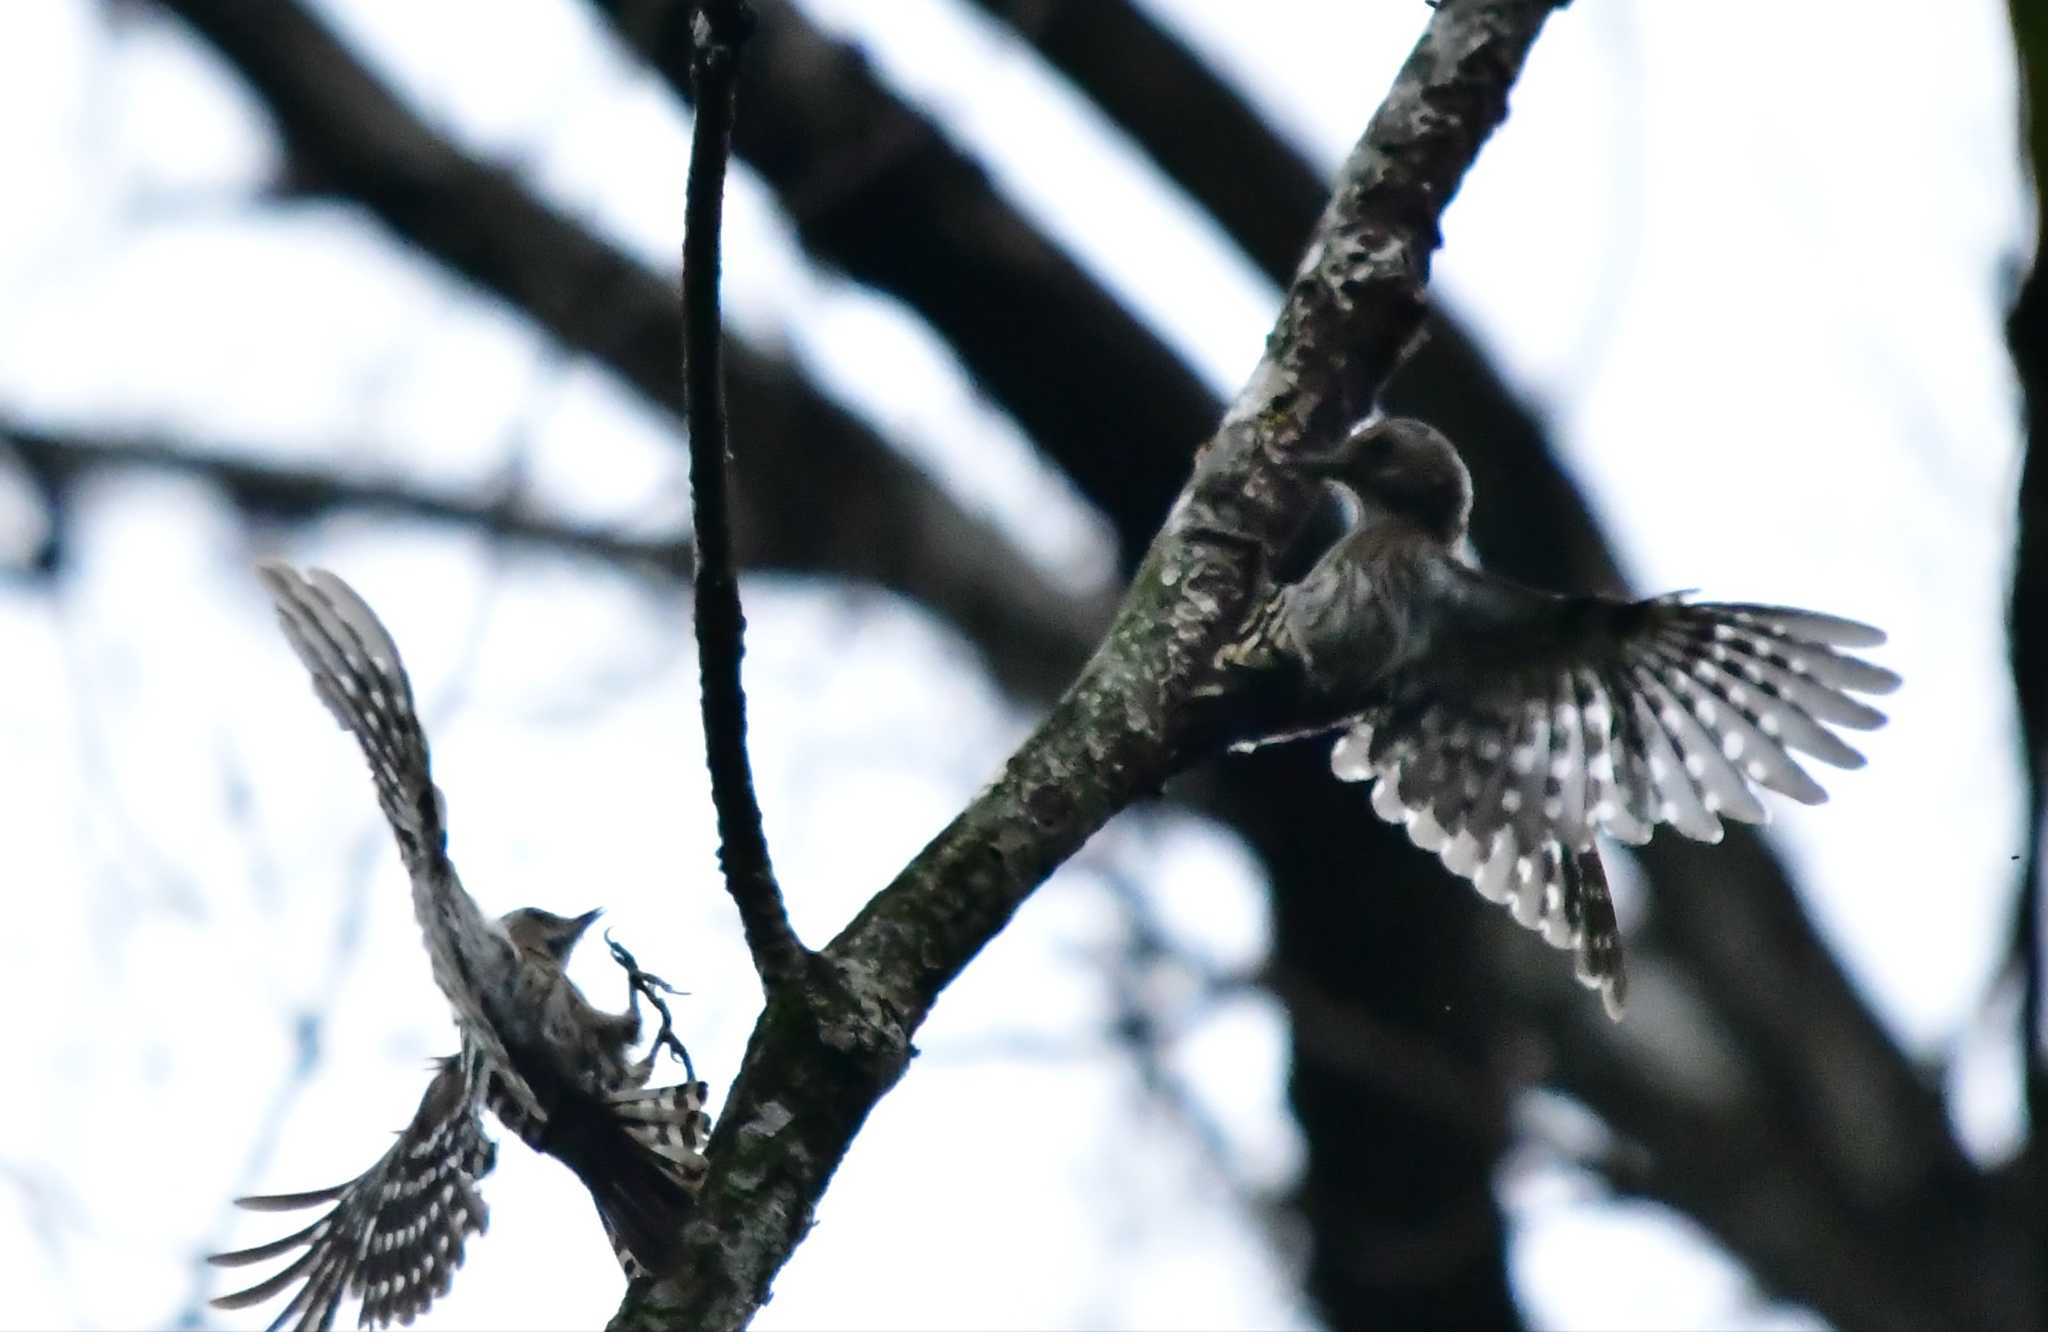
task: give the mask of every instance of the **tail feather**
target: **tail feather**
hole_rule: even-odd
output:
[[[710,1132],[710,1120],[702,1109],[707,1089],[705,1083],[697,1082],[661,1088],[621,1092],[612,1097],[614,1111],[630,1138],[660,1158],[677,1181],[694,1194],[709,1167],[701,1152]]]
[[[600,1105],[578,1098],[558,1105],[549,1118],[545,1149],[570,1168],[587,1188],[628,1277],[669,1270],[680,1257],[681,1233],[708,1168],[701,1152],[710,1124],[702,1109],[706,1089],[704,1083],[686,1083],[675,1087],[621,1091]]]

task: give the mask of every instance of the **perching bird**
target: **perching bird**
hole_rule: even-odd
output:
[[[1576,952],[1578,974],[1618,1017],[1626,988],[1620,939],[1594,835],[1642,844],[1659,821],[1701,841],[1719,841],[1722,816],[1755,823],[1768,818],[1756,786],[1818,804],[1826,794],[1791,756],[1794,749],[1839,767],[1860,767],[1865,759],[1826,727],[1877,728],[1885,716],[1849,695],[1894,690],[1898,676],[1840,650],[1881,645],[1880,630],[1829,615],[1775,606],[1684,602],[1679,594],[1638,601],[1542,592],[1478,570],[1466,536],[1473,498],[1469,474],[1450,441],[1422,421],[1394,418],[1357,430],[1331,458],[1330,472],[1358,501],[1359,518],[1301,579],[1280,589],[1218,661],[1259,674],[1265,718],[1239,746],[1342,729],[1331,758],[1338,778],[1373,782],[1372,807],[1552,944]]]
[[[329,1327],[347,1294],[361,1296],[360,1326],[409,1323],[449,1286],[469,1235],[483,1231],[488,1216],[477,1185],[496,1160],[481,1120],[486,1107],[530,1146],[563,1161],[587,1187],[629,1277],[670,1266],[692,1198],[705,1173],[704,1083],[646,1087],[664,1044],[679,1052],[658,987],[616,943],[612,953],[628,971],[631,1005],[622,1015],[596,1010],[564,973],[565,961],[598,912],[566,917],[528,907],[491,921],[464,890],[447,855],[442,797],[431,780],[427,747],[397,646],[366,604],[336,575],[274,563],[259,568],[291,645],[311,672],[316,693],[362,748],[406,866],[435,979],[454,1010],[462,1052],[442,1060],[411,1123],[370,1171],[343,1185],[305,1193],[241,1199],[255,1210],[291,1210],[332,1202],[330,1210],[306,1229],[271,1243],[212,1257],[217,1265],[238,1266],[305,1248],[293,1264],[256,1286],[213,1300],[218,1308],[244,1308],[299,1286],[272,1326]],[[633,1061],[643,993],[663,1012],[663,1027],[645,1057]]]

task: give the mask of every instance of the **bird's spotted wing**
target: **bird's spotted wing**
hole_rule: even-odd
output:
[[[411,685],[393,639],[369,607],[344,581],[324,570],[299,571],[281,562],[267,562],[258,567],[288,641],[309,671],[316,693],[341,725],[356,739],[371,769],[379,799],[409,868],[416,869],[446,859],[446,834],[442,797],[431,780],[427,740],[416,716]]]
[[[412,688],[394,640],[364,600],[342,579],[323,569],[302,572],[282,562],[265,562],[257,571],[270,595],[286,637],[309,672],[315,691],[341,726],[355,738],[370,767],[378,797],[413,882],[415,910],[426,939],[435,981],[453,1008],[467,1041],[479,1046],[490,1064],[501,1069],[514,1068],[501,1034],[482,1007],[476,977],[508,971],[510,945],[501,929],[486,919],[461,884],[448,857],[444,802],[431,777],[427,742],[415,710]],[[537,1098],[523,1080],[511,1079],[507,1086],[533,1116],[541,1115]]]
[[[1611,1011],[1620,1005],[1620,952],[1594,842],[1596,832],[1639,845],[1660,821],[1703,841],[1719,840],[1722,816],[1757,823],[1768,818],[1759,787],[1818,804],[1826,794],[1793,756],[1795,750],[1839,767],[1861,767],[1863,757],[1827,727],[1876,728],[1885,717],[1851,695],[1889,692],[1899,677],[1842,650],[1882,644],[1882,632],[1855,622],[1787,607],[1685,602],[1672,596],[1634,603],[1548,596],[1471,571],[1433,646],[1391,674],[1378,701],[1339,740],[1331,761],[1339,778],[1374,781],[1374,809],[1407,827],[1412,838],[1557,946],[1578,952],[1580,978],[1603,989]]]
[[[331,1328],[342,1300],[352,1294],[361,1297],[359,1327],[409,1324],[449,1287],[469,1236],[485,1230],[488,1214],[477,1185],[495,1164],[495,1145],[483,1134],[479,1103],[456,1060],[448,1059],[431,1082],[414,1117],[387,1153],[364,1174],[343,1185],[303,1193],[242,1198],[239,1205],[258,1211],[289,1211],[331,1203],[325,1214],[305,1228],[270,1243],[210,1257],[209,1262],[224,1267],[244,1266],[303,1249],[298,1258],[273,1276],[253,1286],[213,1299],[215,1308],[238,1309],[256,1305],[298,1287],[270,1327]]]

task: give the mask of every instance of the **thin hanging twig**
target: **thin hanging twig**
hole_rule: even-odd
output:
[[[697,108],[687,189],[682,285],[686,406],[696,542],[695,627],[699,652],[706,755],[720,838],[720,863],[764,988],[772,992],[800,974],[808,955],[792,928],[772,866],[746,748],[745,698],[741,679],[744,621],[734,568],[726,485],[728,434],[720,353],[722,334],[719,287],[722,198],[735,106],[737,53],[753,23],[743,0],[706,0],[692,16],[692,78]]]

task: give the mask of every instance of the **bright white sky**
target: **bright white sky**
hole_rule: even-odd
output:
[[[714,873],[682,605],[626,583],[435,530],[354,518],[252,545],[200,485],[121,474],[82,490],[61,595],[0,583],[0,634],[13,675],[0,703],[1,874],[39,904],[33,928],[0,935],[0,1057],[30,1091],[0,1105],[0,1251],[24,1257],[0,1291],[0,1327],[168,1325],[221,1289],[196,1256],[278,1232],[231,1218],[229,1194],[326,1185],[367,1166],[416,1102],[425,1061],[452,1041],[365,778],[270,625],[247,565],[271,551],[344,571],[392,625],[421,689],[463,874],[488,909],[602,905],[645,962],[694,992],[681,1011],[698,1065],[722,1091],[753,1017],[753,979]],[[1966,1050],[1957,1115],[1973,1149],[1996,1155],[2015,1132],[2014,1072],[1990,992],[2022,820],[1999,620],[2018,442],[1998,319],[2025,244],[2004,6],[1578,1],[1545,34],[1501,134],[1449,215],[1438,280],[1545,410],[1643,586],[1818,606],[1886,625],[1907,688],[1825,809],[1775,808],[1823,926],[1892,1028],[1931,1059]],[[251,207],[277,151],[256,104],[176,24],[57,0],[0,7],[0,122],[0,414],[105,429],[134,426],[453,488],[500,476],[515,455],[544,506],[578,518],[663,524],[683,511],[682,457],[664,420],[344,207]],[[1043,891],[941,1004],[910,1077],[873,1117],[760,1327],[1302,1326],[1284,1246],[1260,1201],[1287,1187],[1299,1150],[1283,1101],[1284,1037],[1275,1007],[1252,998],[1185,1012],[1171,1056],[1199,1110],[1190,1118],[1151,1100],[1103,1032],[1132,890],[1213,965],[1247,966],[1266,946],[1257,872],[1227,834],[1160,815],[1123,821]],[[943,627],[883,596],[751,579],[749,676],[769,829],[801,930],[825,939],[981,784],[1027,725]],[[946,0],[809,1],[989,163],[997,179],[1228,394],[1257,357],[1277,295],[1027,51]],[[687,121],[574,0],[335,0],[320,6],[433,121],[657,265],[676,252]],[[753,337],[781,342],[1061,576],[1085,585],[1110,567],[1105,536],[909,316],[805,264],[764,190],[739,173],[726,269],[735,316]],[[1801,1326],[1684,1224],[1651,1207],[1607,1205],[1585,1179],[1539,1159],[1505,1173],[1519,1291],[1545,1326]],[[1422,5],[1154,3],[1326,164],[1355,137],[1428,14]],[[608,1313],[620,1281],[573,1180],[509,1144],[489,1188],[494,1222],[431,1327],[586,1325]],[[37,509],[0,457],[0,552],[33,547]],[[576,974],[609,1003],[617,976],[594,948]],[[1155,976],[1158,1003],[1186,1006],[1187,976]]]

